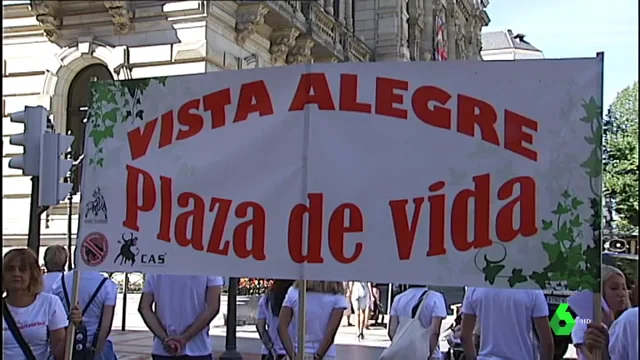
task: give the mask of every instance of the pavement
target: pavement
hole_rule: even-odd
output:
[[[137,311],[140,295],[131,294],[127,296],[126,307],[125,327],[123,329],[123,295],[120,293],[117,303],[111,337],[114,342],[116,352],[120,360],[145,360],[150,359],[150,353],[153,337],[146,327]],[[373,327],[365,333],[365,340],[357,340],[355,327],[349,327],[344,324],[339,329],[336,339],[337,359],[362,360],[369,360],[378,358],[383,349],[390,345],[385,327]],[[259,359],[261,344],[255,326],[237,326],[237,350],[242,354],[244,359],[250,360]],[[227,303],[225,294],[222,296],[220,314],[215,318],[210,327],[210,334],[214,351],[214,358],[224,350],[226,331],[224,321]],[[571,346],[564,359],[576,359],[575,349]],[[443,332],[454,320],[452,316],[444,320],[442,326]],[[443,339],[440,344],[441,351],[447,351],[448,345]]]

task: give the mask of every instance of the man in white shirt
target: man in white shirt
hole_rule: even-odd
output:
[[[204,360],[212,360],[212,348],[209,336],[209,325],[219,312],[221,287],[223,281],[221,277],[208,276],[154,275],[146,275],[142,296],[139,305],[139,311],[146,325],[155,336],[152,351],[152,360],[173,360],[177,359]],[[155,302],[155,312],[153,306]]]
[[[541,290],[525,290],[478,288],[469,288],[464,298],[462,310],[463,314],[461,338],[465,353],[465,358],[469,360],[488,360],[492,359],[513,360],[534,360],[537,354],[531,334],[534,325],[540,342],[540,360],[551,360],[553,356],[553,337],[549,326],[548,313],[548,306]],[[480,351],[477,355],[473,343],[473,335],[476,319],[480,320]]]
[[[61,277],[64,273],[69,256],[66,248],[60,245],[51,245],[45,250],[44,257],[44,264],[46,272],[43,276],[43,292],[52,293],[53,286]]]

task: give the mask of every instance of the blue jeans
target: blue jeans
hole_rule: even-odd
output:
[[[101,353],[102,354],[96,354],[94,359],[97,360],[117,360],[117,357],[114,348],[113,344],[110,340],[106,340],[105,344]]]

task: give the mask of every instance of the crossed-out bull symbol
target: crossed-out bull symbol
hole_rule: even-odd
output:
[[[139,249],[136,247],[138,239],[133,233],[130,233],[129,237],[125,239],[125,234],[122,234],[122,239],[117,242],[121,244],[120,251],[114,260],[115,264],[120,258],[120,265],[126,264],[130,262],[132,267],[136,261],[136,257],[139,253]],[[133,251],[135,247],[135,252]]]

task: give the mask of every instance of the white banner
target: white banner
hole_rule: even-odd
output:
[[[413,283],[439,285],[590,289],[598,284],[600,215],[602,58],[503,62],[434,62],[319,64],[93,84],[82,181],[82,221],[79,233],[78,268],[85,270],[287,278]]]

